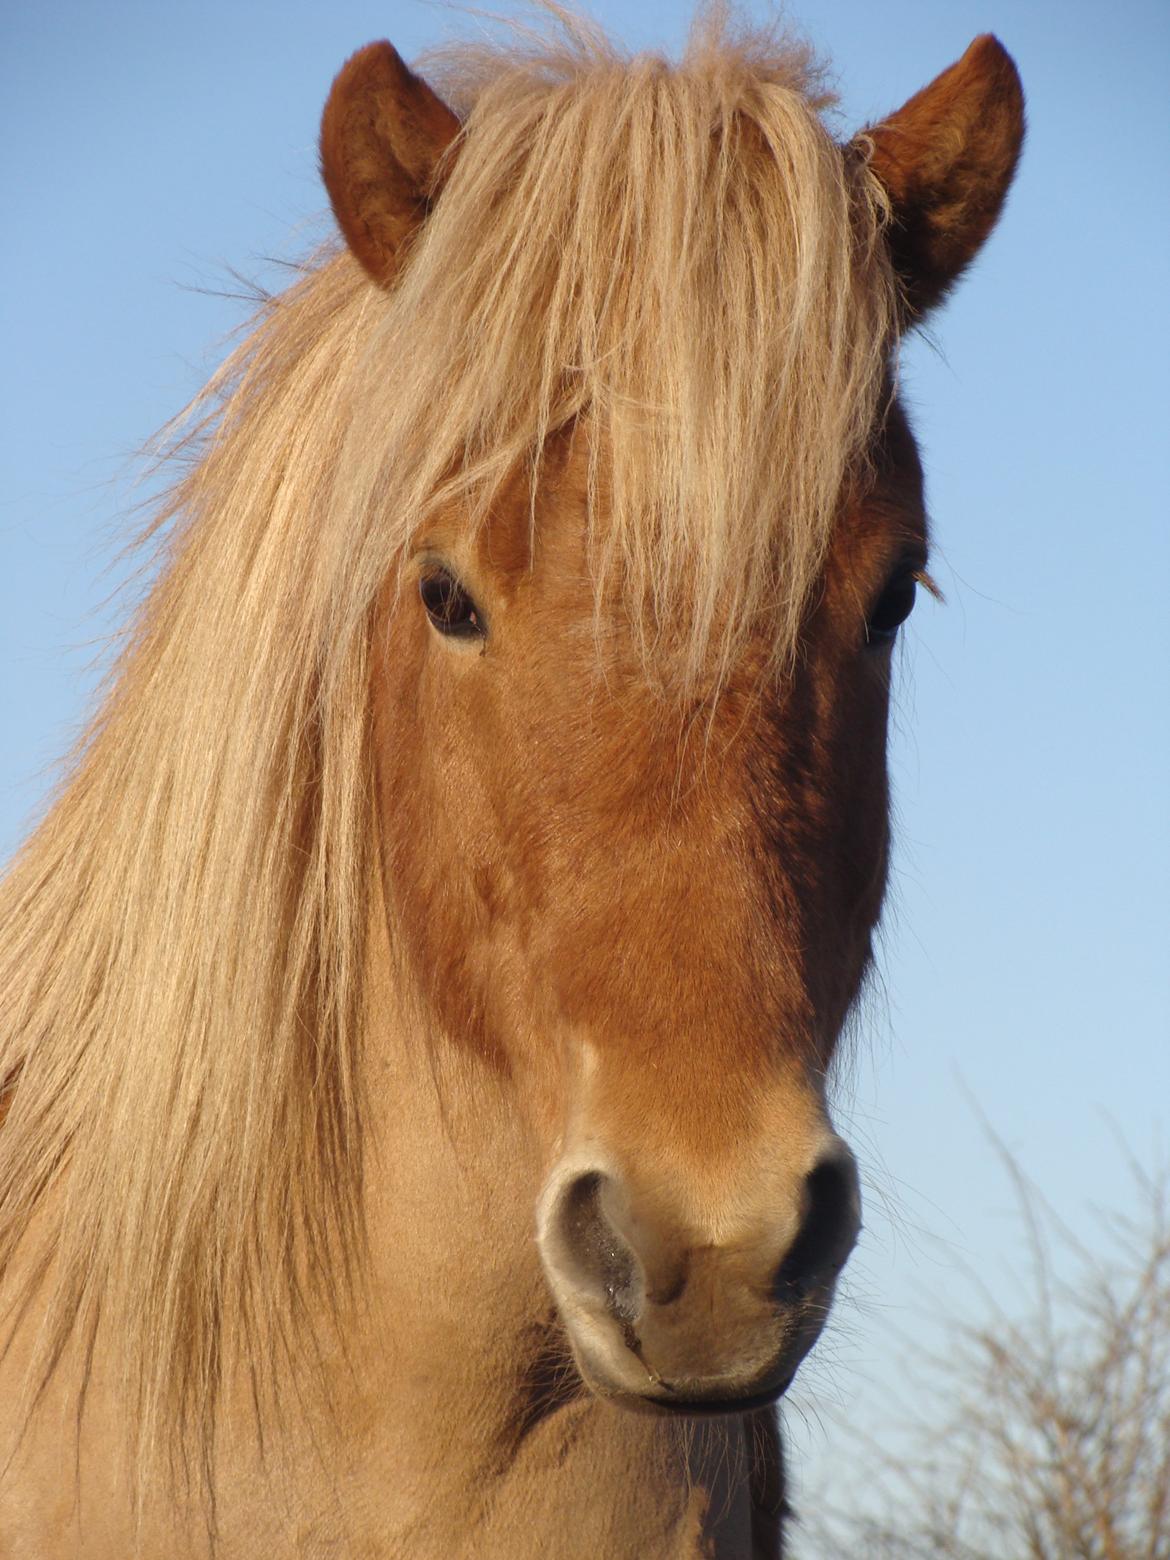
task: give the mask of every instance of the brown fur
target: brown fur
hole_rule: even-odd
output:
[[[423,219],[434,196],[439,165],[457,137],[460,122],[422,80],[411,72],[389,43],[372,44],[355,54],[339,73],[325,107],[321,129],[321,168],[337,220],[350,249],[377,282],[390,281],[404,245]]]
[[[274,301],[213,392],[225,396],[164,519],[176,526],[161,573],[67,788],[5,882],[0,970],[0,1343],[0,1536],[20,1556],[194,1556],[213,1522],[225,1560],[267,1554],[664,1559],[774,1551],[784,1511],[778,1443],[750,1412],[712,1421],[620,1413],[616,1407],[748,1401],[779,1391],[821,1330],[837,1270],[817,1269],[799,1293],[776,1287],[806,1224],[810,1174],[832,1148],[825,1084],[840,1029],[866,971],[886,876],[888,652],[865,649],[865,623],[892,576],[923,563],[926,527],[915,443],[891,388],[894,317],[882,187],[822,126],[809,61],[770,37],[736,37],[708,18],[682,65],[624,60],[584,26],[539,56],[466,54],[443,74],[465,126],[431,214],[420,201],[455,118],[383,48],[355,56],[332,93],[322,152],[350,246]],[[610,1237],[637,1243],[646,1303],[624,1331],[572,1289],[556,1218],[561,1190],[595,1165],[605,1169]],[[458,574],[489,625],[484,641],[450,642],[427,622],[416,587],[438,563]],[[923,297],[969,254],[931,248]],[[62,1425],[77,1442],[77,1479],[60,1479]],[[1002,181],[1001,161],[973,128],[988,182]]]
[[[973,41],[962,58],[912,98],[899,111],[865,133],[871,146],[869,163],[890,195],[894,215],[888,237],[910,318],[919,318],[937,305],[983,245],[999,217],[1018,162],[1024,134],[1024,97],[1015,65],[996,37],[987,34]]]
[[[409,574],[396,593],[387,636],[396,653],[378,666],[379,709],[391,723],[376,740],[385,832],[384,869],[418,968],[431,972],[431,998],[451,1032],[496,1057],[515,1052],[516,1006],[529,981],[496,940],[509,927],[519,962],[541,978],[521,1033],[546,1033],[549,1008],[621,1053],[614,1095],[632,1102],[655,1054],[670,1054],[680,1088],[660,1131],[675,1146],[711,1134],[710,1106],[729,1123],[750,1121],[769,1035],[783,1035],[785,1052],[822,1072],[868,956],[868,933],[881,904],[886,800],[880,782],[886,703],[885,677],[856,653],[866,612],[902,551],[926,552],[920,478],[912,437],[896,402],[874,452],[881,481],[850,505],[837,529],[798,674],[774,689],[768,677],[771,624],[766,621],[717,704],[662,702],[622,627],[620,597],[601,621],[601,655],[582,629],[593,621],[593,588],[585,551],[586,470],[585,438],[567,436],[547,462],[535,546],[521,477],[502,494],[482,532],[469,544],[460,517],[437,517],[417,541],[420,568],[435,555],[454,561],[492,627],[482,654],[455,651],[439,661]],[[697,1042],[693,1060],[680,1050],[679,1008]],[[638,991],[637,1033],[629,1032],[630,989]]]

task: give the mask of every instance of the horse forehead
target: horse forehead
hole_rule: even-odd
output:
[[[519,582],[531,576],[539,562],[559,566],[573,578],[581,579],[586,572],[589,513],[589,452],[585,435],[566,430],[551,437],[543,449],[535,493],[532,472],[525,467],[513,471],[497,491],[487,521],[476,538],[477,565],[510,594]]]
[[[477,567],[510,600],[519,586],[541,579],[556,584],[558,597],[568,591],[585,611],[594,603],[589,535],[605,518],[605,464],[592,470],[589,431],[576,423],[546,441],[534,490],[532,468],[520,465],[500,484],[485,524],[475,533],[474,546]],[[870,447],[870,483],[863,496],[844,499],[829,545],[832,569],[865,575],[907,546],[925,547],[929,530],[917,441],[899,396],[891,390]],[[751,676],[757,658],[749,645],[745,674]]]

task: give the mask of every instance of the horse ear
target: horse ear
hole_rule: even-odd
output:
[[[411,72],[388,41],[370,44],[351,58],[336,77],[324,110],[320,141],[322,173],[339,226],[352,253],[380,286],[389,285],[404,245],[424,219],[437,193],[443,157],[460,130],[460,121],[423,80]]]
[[[1024,99],[1016,65],[995,37],[987,34],[976,39],[955,63],[886,120],[864,132],[857,142],[890,199],[893,217],[887,235],[910,322],[919,319],[939,303],[982,246],[998,218],[1017,165],[1024,133]]]

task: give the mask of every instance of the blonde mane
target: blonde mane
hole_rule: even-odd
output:
[[[246,1363],[262,1402],[308,1326],[340,1305],[361,1254],[363,964],[375,822],[367,735],[370,657],[377,595],[435,506],[459,503],[478,525],[500,479],[527,461],[535,484],[546,437],[575,418],[589,426],[597,581],[619,583],[648,648],[667,617],[690,625],[689,667],[728,665],[763,610],[776,625],[777,659],[788,658],[845,484],[873,426],[894,330],[894,288],[881,234],[884,200],[862,161],[841,155],[817,115],[826,103],[804,54],[770,35],[739,35],[719,20],[700,23],[681,65],[621,56],[591,29],[562,17],[554,43],[451,51],[427,75],[467,119],[440,198],[395,289],[380,293],[346,254],[322,260],[262,311],[253,331],[201,397],[179,451],[196,454],[154,526],[163,564],[58,801],[11,867],[0,904],[0,1083],[11,1103],[0,1137],[0,1273],[22,1248],[23,1288],[3,1290],[0,1346],[36,1289],[47,1297],[37,1380],[47,1380],[65,1347],[110,1324],[142,1448],[174,1449],[180,1430],[210,1438],[221,1382]]]

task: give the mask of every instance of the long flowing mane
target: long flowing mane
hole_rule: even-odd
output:
[[[191,458],[152,528],[162,565],[58,801],[9,870],[0,910],[0,1096],[10,1101],[0,1138],[0,1268],[23,1276],[5,1291],[2,1342],[36,1289],[48,1298],[33,1391],[69,1345],[110,1324],[143,1446],[173,1447],[175,1425],[210,1435],[222,1380],[247,1361],[262,1399],[308,1324],[338,1306],[361,1254],[363,966],[375,832],[367,725],[376,600],[429,513],[456,504],[478,525],[501,478],[527,463],[536,484],[546,436],[576,418],[588,426],[593,473],[597,581],[619,582],[648,645],[667,614],[691,625],[690,664],[726,664],[764,603],[778,623],[777,658],[789,656],[843,484],[872,426],[893,331],[893,283],[881,238],[884,198],[862,161],[843,158],[818,116],[828,102],[805,53],[773,35],[738,33],[719,19],[699,24],[681,64],[622,56],[591,28],[561,17],[554,40],[450,51],[428,73],[466,119],[442,194],[395,288],[380,293],[345,253],[315,262],[285,294],[265,304],[251,334],[198,401],[178,450]]]

